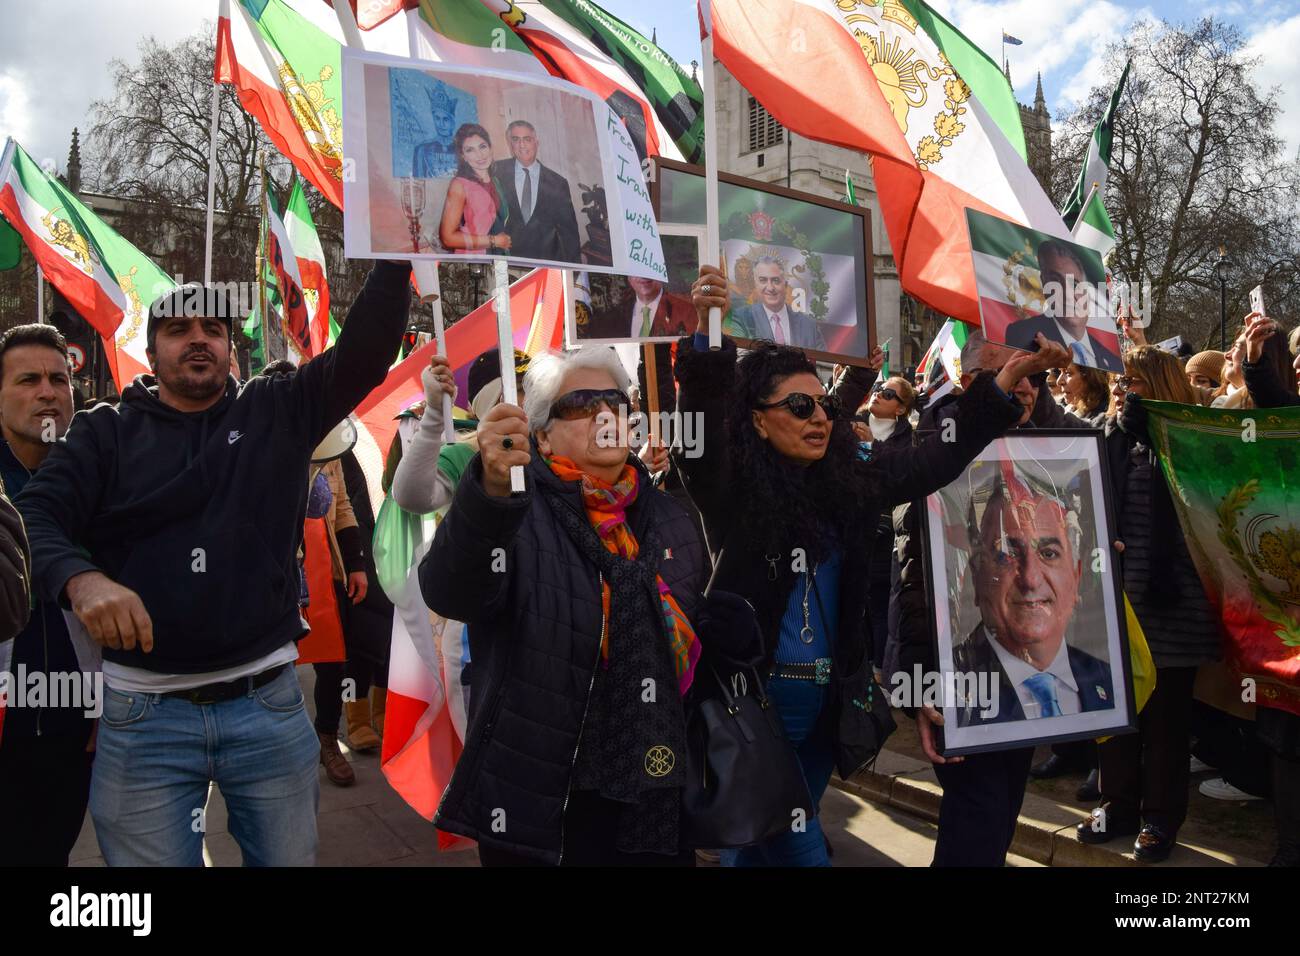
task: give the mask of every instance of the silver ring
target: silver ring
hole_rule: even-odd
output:
[[[705,296],[711,296],[713,293],[713,286],[706,284],[701,287],[701,294]]]

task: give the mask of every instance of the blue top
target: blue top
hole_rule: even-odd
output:
[[[809,576],[814,569],[798,576],[781,623],[775,659],[780,664],[810,663],[819,658],[831,658],[837,628],[842,559],[841,553],[836,551],[815,567],[815,588],[810,587]],[[804,643],[800,636],[804,626],[803,601],[806,587],[808,590],[809,625],[814,633],[812,643]]]

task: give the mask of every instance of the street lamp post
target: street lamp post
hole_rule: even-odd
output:
[[[1220,244],[1218,259],[1215,265],[1215,273],[1219,281],[1221,297],[1221,351],[1226,352],[1226,284],[1229,262],[1225,256],[1225,247]]]

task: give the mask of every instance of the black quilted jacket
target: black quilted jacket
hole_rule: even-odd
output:
[[[434,821],[439,828],[515,853],[557,864],[562,858],[563,824],[571,774],[587,707],[603,626],[599,575],[558,523],[540,488],[555,489],[576,512],[584,514],[578,482],[563,482],[542,462],[534,446],[525,492],[506,498],[492,498],[483,490],[481,457],[473,458],[419,572],[422,595],[432,611],[468,623],[473,670],[466,746]],[[693,621],[708,574],[706,555],[688,513],[667,495],[652,489],[640,461],[630,458],[642,473],[642,491],[627,517],[639,541],[653,521],[664,553],[658,570],[685,614]]]
[[[724,336],[721,351],[694,351],[692,339],[680,340],[675,372],[679,383],[678,410],[703,415],[703,457],[692,459],[679,455],[673,458],[703,518],[708,545],[716,566],[711,586],[742,595],[754,605],[765,646],[759,650],[764,673],[774,658],[781,622],[797,579],[789,561],[780,562],[777,580],[770,582],[764,552],[754,546],[746,528],[732,518],[739,513],[737,498],[745,492],[744,475],[732,474],[724,420],[728,395],[734,383],[737,354],[733,341]],[[876,517],[886,508],[938,489],[955,479],[980,450],[1015,423],[1021,408],[997,389],[991,373],[978,377],[967,394],[953,404],[958,423],[951,443],[936,435],[906,451],[875,456],[869,461],[857,461],[863,500],[858,511],[873,516],[864,527],[851,530],[843,560],[834,666],[846,679],[865,664],[870,647],[870,628],[866,615],[868,582],[867,565],[877,528]],[[827,712],[833,726],[839,726],[838,711],[848,703],[835,696]]]

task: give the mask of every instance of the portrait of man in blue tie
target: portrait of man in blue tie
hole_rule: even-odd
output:
[[[968,521],[971,545],[971,571],[980,621],[965,641],[952,648],[960,686],[992,687],[995,701],[956,701],[958,726],[1066,716],[1115,707],[1110,666],[1067,640],[1079,601],[1084,562],[1080,553],[1082,533],[1075,499],[1003,462],[982,515],[976,522],[973,504]]]
[[[1038,244],[1037,255],[1041,284],[1046,302],[1045,312],[1013,322],[1006,328],[1005,345],[1028,351],[1036,351],[1035,339],[1038,332],[1070,349],[1075,364],[1123,374],[1122,359],[1089,328],[1089,320],[1104,297],[1087,273],[1082,257],[1072,245],[1058,240],[1048,240]]]

